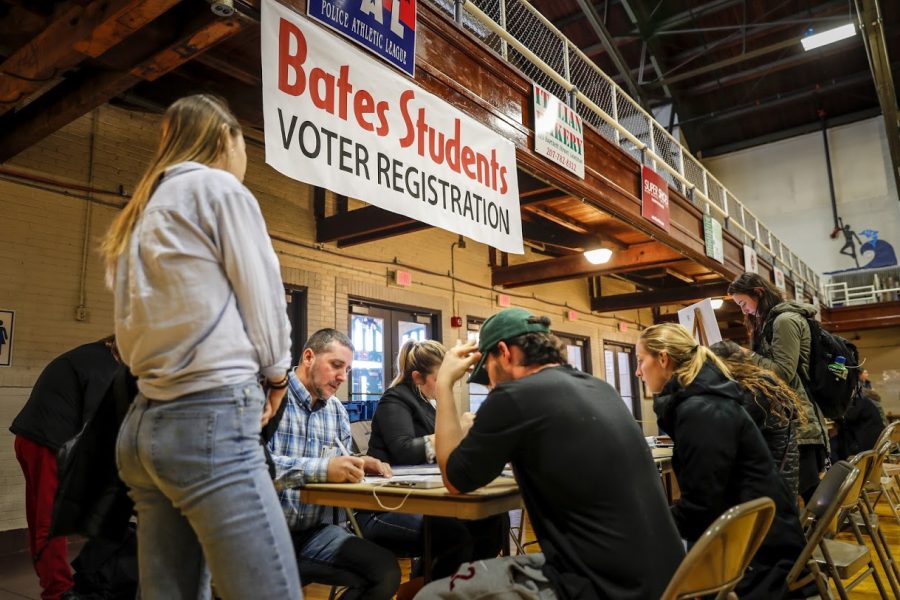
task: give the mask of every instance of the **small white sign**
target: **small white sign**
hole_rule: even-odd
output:
[[[0,367],[10,367],[12,364],[11,358],[12,354],[14,334],[14,327],[15,311],[0,309]]]
[[[774,283],[776,287],[783,292],[786,291],[786,284],[784,272],[778,267],[773,267]]]
[[[695,338],[700,343],[704,345],[709,346],[723,340],[711,301],[711,299],[707,298],[678,311],[678,315],[679,323],[687,329]],[[698,325],[697,318],[698,313],[700,317],[700,321]]]
[[[799,302],[803,302],[804,300],[803,294],[804,290],[804,286],[803,282],[795,279],[794,282],[795,301]]]
[[[547,90],[534,83],[533,96],[535,139],[535,151],[567,169],[579,177],[584,179],[584,144],[582,119],[575,111]]]
[[[744,271],[751,273],[758,273],[758,260],[756,251],[750,246],[745,243],[743,247],[744,257]]]

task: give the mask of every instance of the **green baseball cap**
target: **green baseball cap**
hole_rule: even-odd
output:
[[[485,367],[488,354],[499,342],[511,339],[523,334],[535,332],[550,333],[549,327],[541,323],[527,321],[534,316],[525,309],[517,308],[508,308],[492,316],[485,321],[480,330],[478,348],[481,356],[468,380],[471,383],[486,385],[490,383]]]

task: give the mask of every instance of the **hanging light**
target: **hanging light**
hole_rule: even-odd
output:
[[[809,51],[856,35],[856,29],[853,23],[849,23],[844,25],[802,38],[801,43],[805,51]]]
[[[609,261],[613,253],[612,249],[604,248],[598,248],[590,250],[584,252],[584,256],[588,261],[590,263],[594,265],[604,264]]]

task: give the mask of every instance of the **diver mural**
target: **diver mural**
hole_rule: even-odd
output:
[[[825,274],[842,273],[852,271],[888,267],[898,265],[896,253],[891,244],[878,238],[878,231],[873,229],[866,229],[858,233],[853,230],[850,224],[845,224],[839,216],[838,221],[839,227],[835,228],[831,237],[836,238],[843,233],[844,243],[838,252],[853,259],[855,267],[830,272]],[[869,261],[860,266],[860,259]],[[862,240],[860,236],[867,239]],[[857,252],[857,243],[859,247]]]

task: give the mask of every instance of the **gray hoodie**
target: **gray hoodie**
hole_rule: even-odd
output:
[[[190,161],[168,168],[132,232],[129,243],[117,263],[114,282],[116,338],[121,355],[139,381],[140,392],[153,400],[171,400],[187,394],[252,381],[260,371],[271,380],[283,377],[290,364],[290,330],[280,269],[259,206],[250,191],[228,172]]]

